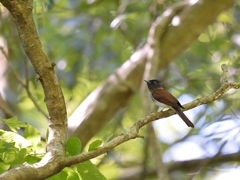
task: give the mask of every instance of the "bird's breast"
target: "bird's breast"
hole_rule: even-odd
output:
[[[171,107],[167,105],[156,100],[151,96],[152,99],[154,103],[158,106],[165,108],[169,108]]]

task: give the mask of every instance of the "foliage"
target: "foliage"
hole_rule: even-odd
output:
[[[57,62],[56,71],[64,93],[69,115],[75,110],[88,94],[104,81],[112,72],[128,59],[133,52],[146,41],[146,37],[150,26],[153,20],[162,13],[165,8],[175,2],[170,0],[158,5],[155,1],[148,0],[136,1],[68,1],[34,1],[34,11],[35,21],[42,45],[52,62]],[[164,86],[183,101],[189,101],[212,93],[220,86],[221,64],[226,63],[229,67],[230,81],[239,81],[239,3],[236,6],[222,13],[182,55],[177,57],[175,61],[159,73],[164,82]],[[12,131],[0,131],[0,173],[5,171],[12,166],[26,162],[31,164],[40,160],[44,151],[41,136],[44,140],[47,127],[47,118],[39,112],[29,98],[24,87],[19,84],[17,79],[29,79],[29,86],[41,107],[45,107],[44,97],[40,84],[34,81],[35,73],[29,64],[24,69],[24,62],[27,58],[19,46],[20,42],[14,26],[8,18],[2,18],[1,29],[1,34],[7,42],[9,50],[9,68],[6,72],[8,87],[2,90],[9,106],[21,121],[15,117],[10,119],[1,119],[1,122],[7,125]],[[239,135],[237,131],[239,110],[239,92],[234,91],[227,94],[220,100],[209,105],[203,106],[189,112],[190,117],[195,121],[196,129],[191,130],[184,128],[175,116],[155,124],[163,153],[163,157],[166,162],[185,159],[181,159],[176,149],[186,147],[196,147],[202,151],[191,156],[188,154],[187,158],[198,158],[216,154],[223,143],[228,142],[225,146],[224,153],[239,151],[238,144]],[[120,171],[142,164],[145,155],[144,148],[148,142],[140,140],[135,140],[124,144],[116,148],[105,156],[95,160],[98,167],[107,178],[116,178]],[[142,110],[140,94],[137,94],[129,103],[127,107],[120,111],[105,128],[100,131],[94,138],[98,139],[89,145],[88,151],[97,149],[109,135],[115,136],[126,130],[137,120],[144,115]],[[49,179],[106,179],[90,160],[65,169]],[[66,146],[67,156],[73,156],[81,153],[83,149],[78,138],[73,137],[68,139]],[[147,163],[149,167],[154,168],[154,162],[151,158]],[[212,172],[207,173],[203,172],[199,177],[210,176]],[[146,128],[141,133],[147,137]],[[229,131],[233,133],[227,137]],[[89,173],[84,173],[87,168]],[[28,72],[28,78],[26,74],[26,68]],[[181,175],[185,177],[183,171]]]
[[[44,152],[42,148],[41,143],[40,134],[38,130],[32,126],[26,123],[21,122],[16,117],[6,120],[1,118],[0,120],[8,125],[14,132],[8,131],[0,130],[0,162],[1,166],[0,169],[0,173],[2,173],[9,169],[11,166],[16,165],[24,164],[26,162],[32,164],[41,160],[41,158]],[[78,180],[76,179],[82,180],[95,179],[104,180],[106,179],[100,172],[96,166],[90,161],[85,161],[87,162],[80,163],[71,168],[66,167],[59,173],[47,179],[52,180],[56,179],[73,180]],[[81,143],[78,138],[72,137],[67,140],[66,146],[67,154],[72,155],[76,155],[81,153]],[[97,148],[100,144],[98,139],[91,144],[89,149],[93,149]],[[22,137],[19,133],[15,130],[20,128],[25,127]],[[7,122],[11,120],[13,122]]]
[[[0,151],[1,173],[9,169],[11,166],[16,165],[22,164],[26,162],[32,164],[39,161],[43,155],[44,151],[42,148],[41,143],[41,138],[40,134],[38,130],[32,126],[26,123],[24,123],[20,121],[15,117],[7,120],[5,119],[0,119],[1,122],[5,123],[10,127],[12,131],[8,131],[0,130]],[[24,127],[25,129],[22,136],[15,130],[21,128]]]
[[[71,155],[78,155],[81,151],[81,147],[82,149],[81,144],[81,143],[79,139],[80,138],[75,137],[71,137],[67,140],[66,144],[66,148],[67,152]]]
[[[48,178],[48,180],[63,179],[72,180],[70,179],[75,180],[79,179],[80,180],[97,179],[102,180],[106,180],[106,178],[102,175],[97,167],[89,160],[75,165],[70,168],[65,168],[59,173],[55,175],[50,178]],[[80,140],[76,137],[72,137],[67,140],[66,145],[67,154],[71,155],[72,156],[77,155],[81,153],[81,144]],[[90,144],[89,149],[95,148],[99,146],[99,140],[97,140]]]

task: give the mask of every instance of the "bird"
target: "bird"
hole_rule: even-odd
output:
[[[184,108],[176,98],[170,93],[164,89],[161,83],[161,81],[154,79],[152,80],[144,80],[147,84],[148,88],[150,92],[151,98],[156,105],[165,108],[169,108],[174,110],[181,118],[187,125],[189,127],[195,128],[194,127],[194,125],[182,111],[181,108],[184,109]]]

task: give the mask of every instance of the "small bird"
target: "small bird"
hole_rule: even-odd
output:
[[[189,127],[195,128],[193,124],[186,116],[182,111],[181,108],[184,109],[184,108],[180,103],[172,94],[162,88],[161,81],[157,80],[153,79],[155,80],[148,80],[150,81],[144,80],[147,84],[149,90],[151,94],[151,97],[155,104],[162,107],[166,108],[170,108],[175,110],[175,111],[182,119],[187,125]]]

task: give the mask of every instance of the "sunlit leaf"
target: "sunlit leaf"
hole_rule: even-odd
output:
[[[10,149],[6,150],[3,154],[2,158],[3,162],[7,164],[11,164],[17,157],[17,153],[15,149]]]
[[[0,142],[3,141],[7,143],[11,143],[14,144],[15,147],[20,148],[25,148],[32,145],[31,144],[29,141],[28,141],[23,137],[16,133],[8,131],[4,131],[0,130],[2,132],[0,133],[4,133],[1,136],[1,140]]]
[[[228,23],[232,22],[233,19],[232,14],[228,13],[224,12],[226,13],[222,13],[218,16],[218,20],[222,22],[227,23],[228,21]]]
[[[86,161],[76,165],[78,172],[80,175],[82,179],[83,180],[106,180],[106,178],[104,176],[94,164],[89,160],[90,161]]]
[[[71,168],[67,167],[62,170],[67,173],[67,177],[66,180],[80,180],[78,173],[74,170]]]
[[[29,125],[25,122],[22,122],[17,119],[17,117],[11,117],[13,118],[5,119],[0,119],[0,121],[4,123],[9,126],[9,127],[12,131],[17,132],[16,129],[20,129],[22,127],[26,127]]]
[[[75,137],[71,137],[67,140],[66,145],[67,152],[68,152],[72,155],[76,155],[80,153],[81,151],[81,140],[80,142],[79,138]]]
[[[27,126],[29,127],[26,127],[24,131],[23,136],[24,137],[31,143],[33,147],[36,147],[40,141],[41,139],[41,135],[39,131],[34,127],[30,125]]]
[[[25,159],[27,163],[32,164],[33,164],[40,161],[42,157],[40,157],[32,155],[27,155]]]
[[[102,144],[102,140],[96,140],[90,144],[88,150],[89,151],[95,150],[96,149]]]
[[[66,180],[68,175],[67,174],[65,171],[61,171],[61,172],[55,175],[50,177],[50,178],[47,179],[49,180]]]
[[[10,168],[10,165],[3,162],[0,162],[0,174],[6,171]]]

